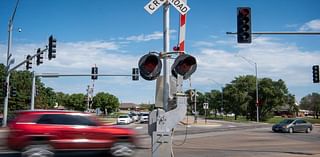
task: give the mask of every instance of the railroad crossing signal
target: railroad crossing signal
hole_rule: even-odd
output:
[[[160,75],[162,66],[162,61],[161,63],[160,57],[153,53],[149,53],[141,57],[139,61],[139,68],[141,77],[145,79],[146,80],[155,80]],[[188,79],[195,71],[197,67],[197,63],[195,57],[192,56],[187,54],[181,54],[176,58],[174,63],[171,68],[172,75],[177,78],[178,74],[183,76],[183,79]]]
[[[237,35],[238,43],[251,43],[251,8],[249,7],[240,7],[238,8],[237,9]]]
[[[160,59],[160,57],[153,53],[149,53],[141,57],[138,64],[139,64],[139,69],[141,77],[145,79],[146,80],[153,80],[157,78],[160,74],[161,73],[162,63]]]
[[[195,57],[192,56],[187,54],[180,54],[175,60],[174,64],[173,64],[171,69],[172,75],[176,77],[177,79],[177,74],[178,74],[182,75],[184,80],[188,79],[195,71],[197,67],[197,63]]]
[[[319,79],[319,65],[313,65],[312,69],[313,71],[313,83],[319,83],[320,82]]]

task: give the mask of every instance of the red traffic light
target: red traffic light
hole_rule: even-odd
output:
[[[197,65],[195,57],[192,56],[187,54],[182,54],[177,57],[173,65],[172,66],[171,71],[173,76],[177,77],[177,73],[178,74],[183,76],[183,79],[188,79],[195,71],[197,67]]]
[[[251,43],[252,38],[251,35],[251,29],[252,31],[251,24],[251,8],[249,7],[241,7],[237,8],[237,37],[238,43]]]
[[[248,16],[250,14],[250,10],[247,8],[242,8],[240,9],[239,10],[239,14],[243,15],[244,16]]]
[[[162,66],[162,63],[159,57],[160,56],[158,56],[154,54],[150,53],[141,57],[139,61],[139,69],[141,77],[145,79],[146,80],[153,80],[157,78],[160,74]]]

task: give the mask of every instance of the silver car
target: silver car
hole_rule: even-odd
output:
[[[279,123],[272,126],[272,130],[275,132],[286,132],[290,133],[297,132],[304,132],[309,133],[311,132],[313,128],[312,124],[303,119],[298,119],[298,118],[296,119],[285,119],[283,120]]]

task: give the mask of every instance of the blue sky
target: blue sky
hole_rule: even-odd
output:
[[[320,35],[311,36],[301,35],[290,36],[286,35],[257,35],[253,37],[252,44],[240,45],[236,43],[236,35],[226,35],[226,32],[236,32],[236,8],[240,6],[247,6],[252,8],[252,26],[253,32],[266,31],[303,31],[320,32],[320,1],[316,0],[237,0],[214,1],[210,0],[188,0],[188,4],[191,9],[187,14],[186,51],[198,59],[198,68],[191,80],[192,87],[202,92],[206,92],[212,89],[220,89],[222,85],[231,82],[236,76],[254,74],[254,66],[236,55],[240,55],[257,63],[258,67],[258,77],[268,77],[274,80],[284,79],[290,92],[296,96],[297,103],[304,96],[312,92],[319,92],[319,84],[312,84],[312,65],[320,63]],[[96,64],[99,68],[99,74],[131,74],[131,67],[137,67],[139,58],[150,51],[163,51],[162,33],[163,29],[163,12],[161,8],[151,15],[143,8],[150,0],[24,0],[20,0],[14,21],[12,53],[17,63],[22,61],[29,54],[35,54],[37,48],[45,48],[49,35],[53,34],[57,39],[57,58],[50,61],[46,59],[41,66],[33,66],[33,70],[38,73],[51,72],[65,74],[70,73],[74,74],[91,73],[91,66]],[[137,81],[131,81],[131,77],[99,77],[95,84],[95,92],[108,92],[117,96],[121,102],[150,103],[155,102],[155,81],[146,81],[141,78]],[[85,93],[88,85],[92,83],[90,77],[61,77],[59,78],[41,78],[45,85],[51,87],[56,91],[61,91],[67,93]],[[8,28],[8,21],[12,13],[15,4],[15,0],[0,0],[0,62],[5,63],[6,59]],[[170,6],[170,48],[178,43],[179,22],[179,15],[177,10]],[[184,90],[189,88],[189,81],[184,81]],[[18,32],[19,27],[22,31]],[[25,66],[19,69],[23,70]]]

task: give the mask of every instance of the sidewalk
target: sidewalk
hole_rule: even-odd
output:
[[[0,127],[0,150],[2,150],[6,149],[6,138],[8,133],[8,129],[6,128],[4,128]]]
[[[221,126],[221,124],[208,119],[206,120],[198,117],[196,123],[194,117],[195,116],[187,116],[181,121],[179,122],[183,125],[194,126],[212,127],[216,127]]]

